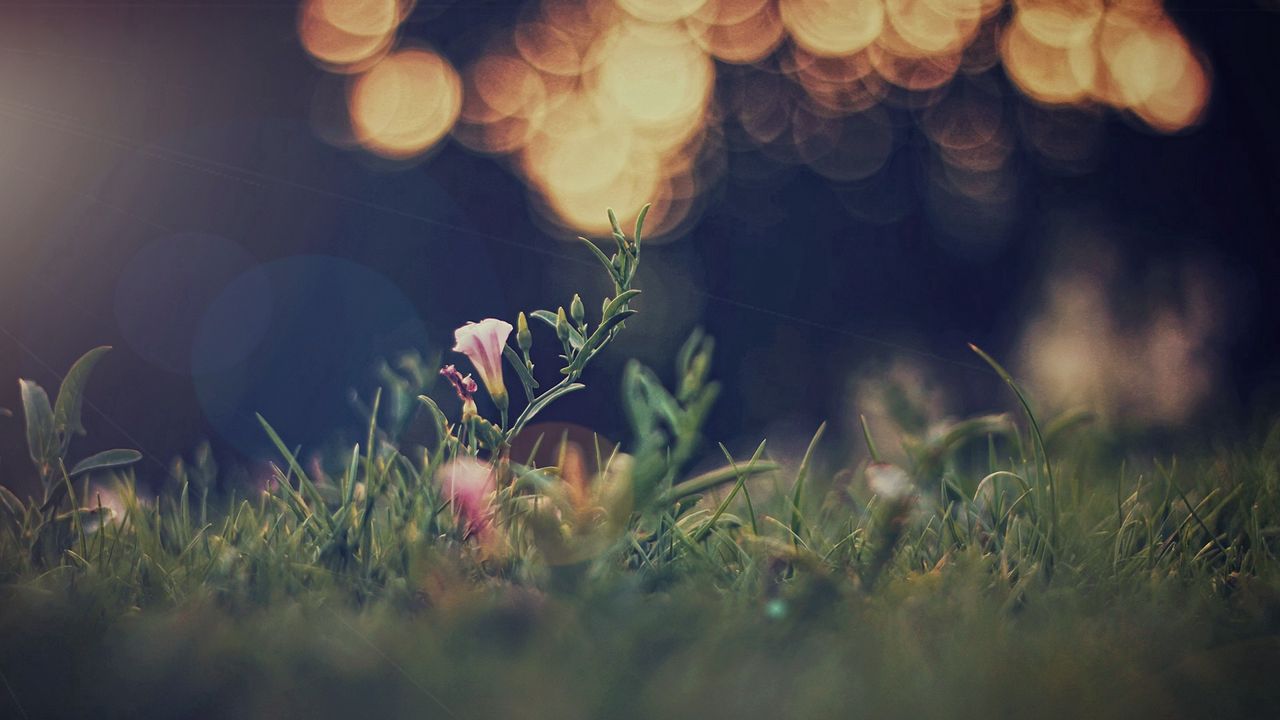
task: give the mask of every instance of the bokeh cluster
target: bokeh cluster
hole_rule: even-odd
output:
[[[805,165],[835,183],[858,183],[881,173],[896,149],[919,135],[927,140],[930,205],[944,214],[957,200],[998,210],[1013,192],[1009,158],[1022,145],[1058,166],[1071,169],[1090,157],[1099,111],[1111,107],[1156,132],[1179,132],[1200,120],[1211,84],[1206,64],[1166,13],[1161,0],[581,0],[529,0],[511,26],[496,32],[461,73],[443,55],[402,38],[401,24],[413,9],[407,0],[303,0],[298,27],[303,47],[329,70],[349,75],[345,95],[350,142],[394,161],[420,157],[448,136],[475,152],[504,158],[526,183],[543,215],[559,226],[587,233],[604,232],[598,208],[611,205],[629,217],[645,202],[655,203],[649,224],[656,237],[695,217],[700,200],[732,166],[733,152],[758,149],[775,162]],[[1009,103],[1010,86],[1030,101]]]

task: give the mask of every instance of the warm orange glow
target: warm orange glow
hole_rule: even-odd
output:
[[[1102,37],[1101,53],[1120,100],[1128,107],[1138,107],[1155,95],[1176,86],[1194,60],[1185,42],[1173,27],[1163,24],[1113,24]]]
[[[796,50],[792,55],[795,69],[794,76],[812,100],[830,113],[841,114],[864,111],[880,103],[889,89],[876,70],[867,52],[863,52],[836,58],[819,58],[807,55],[803,50]]]
[[[757,62],[769,56],[785,39],[786,32],[776,6],[770,3],[760,8],[758,12],[731,23],[723,22],[724,17],[737,15],[726,10],[705,20],[698,16],[688,19],[687,25],[694,39],[702,49],[723,62],[746,64]]]
[[[361,70],[390,48],[399,20],[399,9],[396,0],[307,0],[301,7],[298,26],[299,39],[309,54],[335,71],[350,72]]]
[[[356,79],[350,91],[349,102],[353,129],[360,144],[372,152],[389,158],[404,159],[420,154],[434,145],[452,128],[459,115],[461,104],[461,82],[454,68],[438,54],[424,49],[401,50],[382,59],[373,69]]]
[[[705,110],[713,86],[715,73],[711,59],[680,29],[674,26],[628,23],[623,27],[594,76],[590,85],[597,94],[602,110],[616,116],[617,120],[644,129],[680,132],[691,129]]]
[[[652,161],[644,152],[634,152],[636,144],[630,134],[616,132],[614,127],[595,118],[580,118],[580,122],[568,125],[555,135],[539,134],[523,154],[523,168],[531,180],[540,187],[553,189],[560,193],[589,193],[600,189],[617,180],[637,157]]]
[[[974,80],[954,83],[943,98],[922,113],[920,125],[927,137],[941,149],[961,152],[974,150],[993,143],[1001,135],[1004,128],[1002,97],[996,84]]]
[[[936,55],[954,53],[964,48],[975,34],[982,16],[982,8],[979,0],[885,0],[886,17],[894,31],[921,54]]]
[[[569,34],[545,22],[526,22],[518,25],[514,32],[514,42],[521,55],[531,66],[545,73],[562,76],[576,76],[583,70],[583,57],[578,45]]]
[[[606,232],[601,205],[632,215],[647,200],[656,203],[648,224],[655,237],[694,216],[708,184],[727,168],[728,149],[753,145],[778,163],[803,163],[836,182],[857,182],[878,173],[893,155],[897,135],[886,106],[907,111],[931,142],[930,179],[943,193],[996,204],[1012,197],[1008,160],[1020,140],[1060,167],[1082,167],[1092,155],[1091,123],[1010,122],[1000,89],[983,75],[1001,61],[1014,87],[1041,105],[1090,110],[1120,108],[1159,132],[1178,132],[1200,121],[1210,95],[1210,72],[1156,0],[527,0],[510,30],[493,36],[461,79],[445,59],[426,50],[393,50],[411,0],[303,0],[297,32],[307,52],[331,71],[352,74],[347,106],[356,142],[373,153],[396,159],[416,157],[449,133],[474,152],[504,157],[526,182],[540,212],[552,223],[581,232]],[[1053,136],[1058,127],[1071,133],[1065,140]]]
[[[1045,44],[1064,49],[1078,47],[1090,41],[1095,30],[1103,15],[1103,0],[1013,0],[1017,10],[1019,23],[1037,40]]]
[[[634,17],[640,20],[652,23],[673,23],[686,18],[699,10],[708,0],[616,0],[619,6]]]
[[[757,15],[770,10],[776,10],[776,3],[772,0],[707,0],[698,11],[691,16],[692,19],[704,24],[719,25],[735,25],[743,22]]]
[[[400,9],[396,0],[318,0],[314,3],[326,21],[336,28],[355,35],[384,35],[393,31],[400,20]]]
[[[469,149],[488,154],[508,154],[525,146],[544,120],[549,106],[547,99],[548,91],[541,75],[519,58],[498,54],[484,55],[465,73],[463,98],[459,123],[454,129],[454,137]]]
[[[1209,93],[1209,78],[1201,62],[1196,58],[1190,56],[1178,79],[1173,84],[1160,87],[1134,109],[1148,125],[1159,131],[1169,133],[1183,130],[1199,122],[1207,104]]]
[[[866,48],[880,35],[885,22],[884,6],[881,0],[780,0],[779,7],[783,23],[799,46],[818,56],[834,56],[850,54]]]
[[[1033,35],[1019,19],[1015,19],[1007,28],[1001,40],[1002,56],[1008,75],[1020,89],[1033,98],[1048,104],[1068,104],[1080,102],[1089,96],[1093,71],[1092,55],[1086,50],[1075,52],[1046,44]]]
[[[468,85],[488,108],[492,109],[498,118],[516,116],[528,118],[544,107],[546,100],[546,89],[540,75],[529,65],[518,58],[501,55],[485,55],[471,69],[472,82]]]
[[[620,217],[633,217],[643,205],[653,201],[661,188],[662,180],[656,171],[648,168],[628,168],[609,182],[596,188],[585,190],[565,189],[553,184],[543,187],[543,196],[556,217],[563,223],[587,233],[604,234],[611,230],[607,218],[602,221],[599,217],[601,207],[613,207]],[[655,221],[662,218],[655,216]]]
[[[907,54],[900,54],[889,51],[878,44],[868,49],[868,54],[877,73],[890,83],[909,90],[922,91],[936,89],[948,83],[959,69],[960,57],[958,53],[917,57]]]

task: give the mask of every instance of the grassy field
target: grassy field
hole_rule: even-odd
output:
[[[903,454],[892,464],[870,438],[814,437],[808,454],[794,462],[774,461],[765,443],[750,457],[732,457],[700,432],[718,389],[708,372],[713,343],[695,334],[675,360],[676,387],[665,388],[653,371],[631,363],[617,392],[632,429],[616,452],[548,436],[522,455],[512,451],[525,424],[560,395],[580,390],[586,366],[626,324],[640,245],[640,227],[631,238],[616,231],[617,254],[596,253],[616,287],[592,329],[582,302],[529,314],[555,332],[564,363],[557,384],[538,385],[530,359],[528,317],[498,333],[519,400],[476,361],[495,421],[479,415],[480,384],[450,373],[463,411],[458,421],[426,392],[434,374],[407,362],[368,403],[368,434],[354,448],[303,456],[262,420],[280,455],[266,488],[229,491],[208,457],[174,468],[171,489],[151,499],[135,491],[130,468],[138,454],[120,449],[72,463],[71,439],[82,430],[80,403],[99,349],[72,368],[53,400],[32,382],[22,384],[28,441],[43,484],[40,498],[0,493],[0,711],[4,717],[519,717],[523,718],[790,717],[1271,717],[1280,711],[1280,543],[1280,424],[1221,449],[1157,461],[1096,452],[1102,431],[1083,413],[1043,420],[996,361],[981,355],[1007,382],[1016,413],[980,416],[922,430],[901,424]],[[816,472],[823,447],[861,445],[868,461],[841,472]],[[692,463],[719,454],[723,467],[691,476]],[[415,417],[429,439],[410,439]]]

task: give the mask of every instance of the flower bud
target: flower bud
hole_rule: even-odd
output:
[[[527,355],[532,345],[532,338],[525,313],[521,311],[517,318],[517,342],[518,346],[522,352]]]
[[[556,323],[556,332],[558,337],[562,343],[566,343],[570,335],[570,326],[564,309],[562,306],[558,308]]]
[[[571,302],[570,311],[570,315],[575,325],[582,326],[585,319],[585,309],[582,301],[579,295],[575,293]]]

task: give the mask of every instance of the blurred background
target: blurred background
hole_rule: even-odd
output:
[[[170,460],[208,440],[221,463],[251,468],[273,454],[252,414],[262,412],[290,443],[311,447],[362,436],[348,390],[367,396],[378,383],[378,364],[414,350],[430,365],[451,361],[452,329],[464,321],[565,304],[580,290],[590,311],[610,289],[575,235],[607,238],[606,205],[628,226],[642,203],[654,202],[640,280],[642,313],[554,416],[624,440],[615,380],[628,356],[664,371],[680,342],[699,324],[718,339],[717,375],[726,386],[708,434],[738,448],[768,435],[782,451],[802,444],[822,419],[851,439],[861,412],[876,426],[904,396],[930,421],[1009,406],[1005,389],[965,346],[973,341],[1007,362],[1047,413],[1083,406],[1097,410],[1106,428],[1143,437],[1225,437],[1275,410],[1280,377],[1276,323],[1280,197],[1276,3],[1262,0],[603,0],[292,0],[181,2],[43,0],[0,4],[0,409],[0,478],[10,485],[29,481],[15,378],[29,377],[52,389],[75,357],[101,343],[116,347],[94,376],[81,451],[132,445],[155,460],[138,471],[144,482],[161,483]]]

